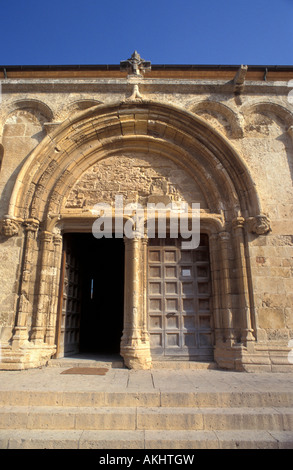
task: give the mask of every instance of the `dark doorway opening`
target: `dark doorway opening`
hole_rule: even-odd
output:
[[[95,239],[90,233],[83,239],[82,285],[82,307],[80,327],[80,352],[109,353],[119,353],[123,327],[124,287],[124,244],[123,239],[109,238]]]
[[[78,259],[79,285],[81,294],[80,299],[81,303],[79,325],[79,352],[94,354],[116,354],[120,352],[120,345],[123,329],[124,287],[124,243],[122,239],[112,237],[99,239],[94,238],[92,234],[66,234],[71,241]]]

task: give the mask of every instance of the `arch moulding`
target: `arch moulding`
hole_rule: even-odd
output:
[[[10,199],[9,211],[2,221],[2,233],[7,236],[20,235],[23,239],[22,272],[19,288],[19,298],[11,347],[17,354],[19,367],[28,367],[46,362],[56,351],[55,335],[58,300],[58,278],[61,269],[62,233],[69,231],[90,231],[95,218],[90,207],[79,209],[66,209],[66,201],[75,183],[92,167],[107,158],[138,154],[168,159],[188,174],[199,187],[206,200],[206,207],[201,212],[201,229],[209,235],[215,333],[215,360],[226,367],[240,367],[239,346],[247,348],[248,343],[256,341],[254,312],[251,302],[252,294],[248,280],[250,276],[246,253],[247,233],[264,234],[270,230],[269,220],[263,213],[255,185],[245,162],[226,138],[198,116],[174,106],[148,101],[128,101],[121,103],[94,106],[70,117],[50,133],[29,156],[20,171]],[[146,314],[142,306],[138,311],[134,330],[123,333],[123,353],[125,362],[129,367],[146,368],[152,366],[147,334],[145,330]],[[132,261],[138,258],[145,264],[145,241],[135,239],[129,251]],[[137,299],[132,298],[127,300],[131,311],[124,312],[125,324],[129,324]],[[230,279],[231,263],[237,272],[237,285],[232,288]],[[145,284],[144,274],[140,272],[139,279],[134,276],[133,283]],[[32,263],[36,252],[36,264]]]

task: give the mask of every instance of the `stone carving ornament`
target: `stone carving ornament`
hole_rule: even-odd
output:
[[[19,231],[19,224],[15,220],[7,218],[4,218],[2,222],[1,232],[4,236],[8,237],[12,237],[13,236],[18,235]]]
[[[247,228],[249,232],[254,233],[258,235],[262,235],[270,231],[271,231],[270,221],[268,217],[265,215],[261,214],[254,217],[251,217],[247,219]]]

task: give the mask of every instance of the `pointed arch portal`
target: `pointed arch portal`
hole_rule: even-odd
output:
[[[68,232],[90,232],[96,217],[93,212],[92,201],[103,202],[103,198],[114,198],[115,191],[121,191],[124,182],[125,195],[131,188],[138,201],[171,201],[173,197],[203,204],[200,214],[201,231],[208,237],[210,272],[210,300],[213,329],[213,347],[215,361],[226,367],[241,367],[243,353],[255,340],[255,325],[247,250],[247,233],[264,234],[270,229],[268,220],[263,214],[255,185],[245,162],[229,141],[198,116],[174,106],[148,101],[126,101],[126,102],[95,106],[73,115],[52,131],[30,155],[20,171],[11,196],[8,213],[2,225],[8,235],[22,230],[23,236],[22,277],[19,288],[19,301],[12,346],[18,353],[22,367],[44,362],[56,352],[62,309],[60,305],[62,269],[64,274],[64,234]],[[123,332],[120,351],[127,366],[135,368],[150,368],[153,359],[148,311],[148,286],[150,266],[155,267],[155,262],[148,264],[148,239],[144,236],[125,240],[125,272]],[[116,169],[117,177],[108,181],[107,170]],[[167,269],[161,262],[157,272]],[[124,180],[115,185],[123,172]],[[76,204],[69,203],[74,195]],[[129,182],[127,176],[131,173],[133,179]],[[231,278],[232,266],[235,277]]]

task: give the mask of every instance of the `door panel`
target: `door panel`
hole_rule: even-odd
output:
[[[79,258],[77,249],[76,249],[74,241],[69,237],[64,236],[64,260],[65,266],[63,272],[63,279],[60,281],[63,282],[61,319],[58,354],[58,357],[61,357],[79,352],[79,335],[81,308],[81,290]]]
[[[211,308],[210,273],[208,245],[208,239],[204,234],[201,238],[201,245],[195,250],[181,250],[181,239],[150,239],[148,249],[148,322],[151,343],[152,357],[163,356],[171,358],[183,356],[201,360],[209,360],[213,358],[213,330]]]

